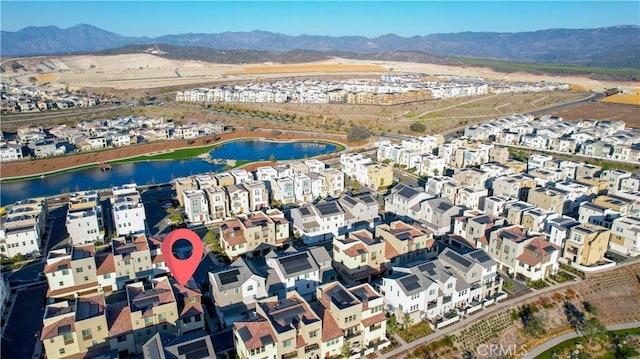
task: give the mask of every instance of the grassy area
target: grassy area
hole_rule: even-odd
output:
[[[597,74],[621,77],[636,77],[640,76],[640,70],[636,69],[620,69],[604,68],[557,64],[541,64],[533,63],[511,62],[490,59],[476,58],[469,58],[457,57],[453,59],[469,65],[488,67],[501,72],[516,72],[520,71],[549,73],[560,74]]]
[[[409,343],[432,333],[433,331],[427,321],[422,321],[405,329],[405,328],[398,330],[398,335],[404,340]]]
[[[69,168],[45,174],[36,175],[11,178],[8,179],[0,178],[0,183],[7,183],[19,181],[24,181],[41,178],[56,175],[63,174],[68,172],[72,172],[89,168],[98,167],[94,164],[90,164],[88,165],[80,166],[72,168]]]
[[[151,160],[177,160],[188,159],[196,157],[201,154],[208,152],[212,150],[220,144],[215,144],[209,146],[193,148],[180,149],[169,152],[153,155],[143,155],[109,162],[113,164],[123,163],[144,161]]]
[[[559,353],[563,353],[571,348],[575,348],[576,344],[580,343],[584,345],[584,337],[577,337],[563,342],[547,350],[535,358],[538,359],[552,359],[557,358]],[[612,331],[607,332],[609,338],[615,336],[636,335],[640,335],[640,328],[634,328],[632,329],[628,329]],[[612,358],[617,358],[617,357],[611,348],[603,355],[598,357],[599,359]],[[625,354],[634,356],[640,354],[635,350],[625,345],[622,347],[626,346],[625,350]],[[619,356],[622,357],[632,357],[630,356]]]

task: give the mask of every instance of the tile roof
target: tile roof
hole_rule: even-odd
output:
[[[50,273],[58,271],[65,269],[70,269],[70,262],[71,262],[70,258],[66,258],[61,260],[60,260],[53,263],[45,266],[44,271],[46,273]]]
[[[368,318],[362,319],[362,325],[365,327],[371,326],[371,325],[386,321],[386,317],[384,313],[380,313]]]
[[[94,288],[96,289],[100,286],[98,282],[91,282],[75,286],[67,287],[55,290],[49,289],[47,293],[47,297],[54,297],[63,296],[67,294],[72,294],[77,291]]]
[[[314,302],[311,306],[315,312],[322,320],[322,341],[327,342],[330,340],[342,337],[344,336],[344,332],[340,328],[335,320],[329,311],[319,302]]]
[[[108,332],[109,337],[115,337],[132,332],[131,312],[129,307],[126,302],[118,302],[108,306],[108,314],[107,318],[108,322],[109,334]]]
[[[234,329],[240,336],[247,350],[253,350],[276,342],[277,338],[271,327],[267,321],[260,317],[261,320],[246,322],[234,323]]]
[[[61,329],[68,325],[70,329],[69,332],[75,331],[75,319],[72,315],[68,317],[65,317],[58,321],[46,326],[42,330],[41,335],[41,339],[43,340],[55,337],[62,334],[64,333],[60,333],[60,329]]]
[[[536,266],[537,264],[541,263],[542,259],[543,258],[536,258],[534,257],[530,254],[525,252],[516,258],[517,260],[526,264],[532,267]]]
[[[387,241],[385,241],[385,257],[390,260],[399,256],[399,254],[395,248]]]
[[[109,253],[104,253],[96,256],[96,275],[103,275],[109,273],[115,273],[115,265],[114,258],[113,254]]]

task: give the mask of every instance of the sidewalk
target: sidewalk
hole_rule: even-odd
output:
[[[571,333],[566,333],[558,337],[552,339],[534,348],[522,357],[522,359],[533,359],[547,350],[552,348],[557,345],[574,338],[580,337],[581,335],[575,332],[569,332]],[[607,330],[611,331],[614,330],[631,329],[640,327],[640,322],[632,322],[610,325],[606,326]]]

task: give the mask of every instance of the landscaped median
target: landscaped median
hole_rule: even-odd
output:
[[[24,180],[53,175],[85,168],[96,166],[103,162],[115,164],[119,163],[156,160],[177,160],[197,157],[197,156],[210,151],[214,148],[228,142],[242,140],[269,139],[268,135],[262,132],[234,131],[217,135],[217,140],[213,135],[190,140],[167,140],[93,152],[66,155],[43,159],[14,161],[3,163],[0,181],[13,181]],[[282,133],[277,138],[283,140],[306,140],[334,144],[341,151],[349,147],[362,144],[345,141],[337,141],[332,138],[296,133]],[[246,161],[237,161],[235,167],[246,164]]]

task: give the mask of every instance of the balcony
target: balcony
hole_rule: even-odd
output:
[[[444,296],[443,299],[443,304],[447,304],[447,303],[451,302],[452,298],[452,296]]]
[[[429,302],[427,306],[427,310],[431,310],[437,308],[438,304],[437,302]]]
[[[359,331],[347,332],[345,336],[346,337],[344,337],[346,341],[352,340],[353,339],[361,337],[362,331],[358,330]]]
[[[305,347],[305,354],[307,354],[314,351],[319,350],[319,345],[316,343],[309,345]]]
[[[295,350],[294,352],[286,353],[288,354],[283,354],[281,357],[281,359],[292,359],[297,358],[297,353]]]

